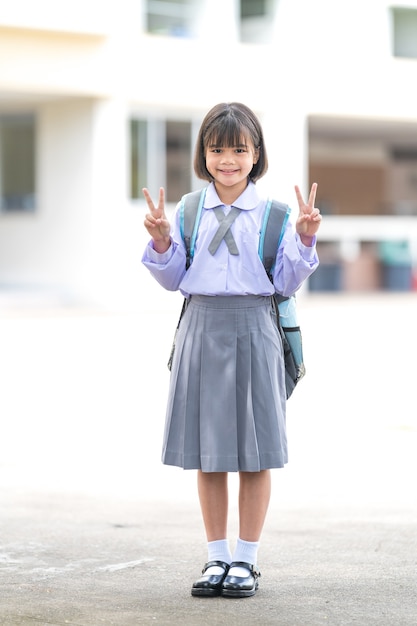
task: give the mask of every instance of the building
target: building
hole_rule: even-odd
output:
[[[325,217],[320,236],[321,267],[310,284],[311,290],[336,290],[413,289],[417,252],[417,105],[414,85],[417,77],[417,1],[352,0],[348,3],[336,0],[116,0],[73,0],[71,5],[45,0],[15,0],[0,6],[0,289],[33,289],[58,293],[70,300],[91,299],[101,303],[130,302],[139,299],[144,208],[140,190],[145,184],[153,193],[165,185],[170,209],[183,192],[204,185],[192,175],[192,147],[203,115],[217,101],[243,101],[253,108],[263,120],[270,162],[269,174],[259,184],[276,197],[294,204],[294,182],[306,190],[314,179],[319,183],[319,204]]]

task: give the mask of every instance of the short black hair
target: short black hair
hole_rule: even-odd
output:
[[[268,168],[268,162],[261,125],[257,117],[249,107],[241,103],[234,102],[230,103],[221,103],[214,106],[206,115],[200,127],[195,150],[194,163],[194,170],[198,178],[211,182],[213,179],[207,169],[205,156],[208,145],[215,145],[221,147],[232,147],[242,143],[242,138],[250,139],[258,153],[258,158],[249,175],[250,181],[255,182],[265,174]]]

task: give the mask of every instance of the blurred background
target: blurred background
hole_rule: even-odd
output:
[[[42,294],[68,304],[89,301],[112,307],[140,305],[143,296],[138,239],[145,211],[140,189],[147,185],[153,194],[165,185],[170,209],[186,191],[205,185],[192,174],[192,153],[200,122],[208,109],[219,101],[242,100],[257,112],[264,126],[271,167],[267,176],[258,184],[268,193],[293,205],[295,182],[306,191],[314,180],[319,182],[318,203],[325,217],[320,235],[321,266],[309,283],[309,291],[365,292],[382,290],[411,291],[416,288],[417,240],[417,116],[415,83],[417,68],[417,2],[298,0],[76,0],[68,5],[47,0],[15,0],[0,6],[0,294],[27,297]]]
[[[87,485],[86,469],[94,487],[120,489],[127,475],[135,477],[150,464],[157,473],[168,375],[165,365],[180,307],[181,295],[163,292],[139,262],[148,237],[142,225],[146,209],[140,191],[146,185],[155,197],[160,186],[165,186],[170,213],[183,193],[204,186],[192,173],[193,148],[202,117],[216,102],[243,101],[258,113],[264,128],[270,164],[268,175],[258,183],[263,192],[294,206],[294,183],[307,193],[312,182],[318,181],[318,204],[324,216],[318,244],[321,265],[303,290],[299,305],[308,375],[288,409],[299,416],[290,428],[304,428],[324,459],[330,453],[323,431],[339,443],[330,460],[347,470],[341,450],[351,451],[359,432],[383,432],[384,446],[378,449],[378,466],[393,454],[392,439],[415,444],[416,422],[413,398],[417,254],[417,1],[405,0],[165,0],[73,0],[68,4],[49,0],[16,0],[0,5],[0,401],[3,479],[12,484],[20,467],[20,479],[35,483]],[[309,420],[312,398],[323,430],[317,434]],[[151,494],[150,484],[142,480],[140,488]],[[393,457],[405,461],[399,446]]]

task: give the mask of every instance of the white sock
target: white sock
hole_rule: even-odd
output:
[[[208,542],[207,546],[208,550],[208,562],[217,560],[225,562],[230,564],[232,557],[230,549],[228,539],[222,539],[224,540],[219,540]],[[204,575],[221,575],[224,571],[221,567],[217,566],[213,566],[208,568]]]
[[[257,562],[257,555],[259,546],[259,542],[250,542],[239,539],[237,541],[234,553],[232,559],[233,562],[239,561],[246,562],[250,564],[255,566]],[[231,575],[241,577],[247,577],[248,573],[247,569],[240,567],[234,567],[229,570],[228,575]]]

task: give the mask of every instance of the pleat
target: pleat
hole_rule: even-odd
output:
[[[281,343],[272,319],[270,299],[260,296],[218,297],[193,296],[183,318],[178,333],[172,369],[167,408],[162,459],[164,463],[190,469],[201,469],[206,472],[237,471],[257,471],[274,467],[282,467],[287,461],[285,379]]]

